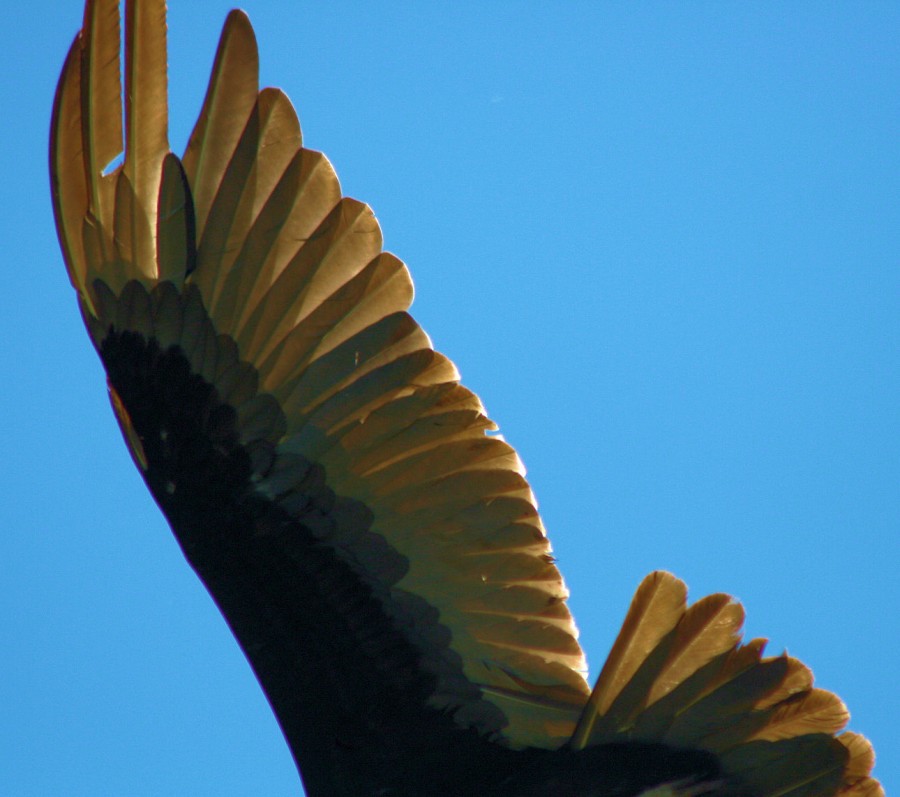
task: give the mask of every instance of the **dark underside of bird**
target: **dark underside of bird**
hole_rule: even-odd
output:
[[[226,19],[204,104],[183,157],[168,151],[165,2],[126,2],[122,23],[118,0],[94,0],[66,58],[53,106],[50,161],[55,216],[64,258],[89,334],[106,369],[111,402],[130,452],[188,560],[220,609],[259,679],[311,795],[727,795],[805,797],[884,794],[870,774],[873,752],[864,737],[842,730],[849,716],[837,696],[814,687],[810,670],[789,656],[765,657],[763,640],[741,641],[742,607],[726,595],[711,595],[688,606],[684,584],[666,572],[643,579],[593,691],[557,567],[521,463],[448,361],[407,312],[413,289],[405,264],[383,250],[379,224],[366,204],[342,196],[336,174],[323,154],[303,147],[297,115],[284,93],[258,87],[258,49],[249,20],[237,10]]]

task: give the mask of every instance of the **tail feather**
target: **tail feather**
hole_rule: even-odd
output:
[[[757,704],[756,708],[761,709],[766,708],[788,698],[797,693],[809,691],[813,686],[813,676],[811,670],[796,658],[785,655],[788,667],[785,677],[775,690]],[[759,640],[761,644],[759,656],[765,648],[765,640]]]
[[[660,571],[647,576],[638,588],[622,627],[572,737],[571,744],[574,749],[582,749],[590,743],[598,720],[606,714],[614,700],[654,649],[665,640],[685,611],[687,592],[685,584],[668,573]]]
[[[884,797],[884,791],[880,783],[869,775],[875,763],[875,754],[871,744],[864,736],[851,732],[845,732],[836,738],[847,749],[849,754],[842,788],[838,793],[840,797]]]
[[[850,717],[842,702],[832,693],[813,687],[812,673],[801,662],[786,655],[764,658],[765,639],[739,645],[744,609],[726,595],[712,595],[687,607],[685,585],[668,573],[652,573],[639,587],[619,636],[569,744],[575,749],[627,741],[662,743],[675,748],[703,750],[718,755],[726,782],[760,797],[877,797],[884,794],[879,784],[869,776],[875,758],[870,745],[863,737],[848,733],[835,737]]]
[[[800,736],[774,743],[757,741],[739,746],[719,757],[724,770],[730,778],[738,779],[751,794],[767,797],[823,797],[839,793],[846,769],[847,751],[838,741],[825,735],[816,734]]]
[[[663,667],[656,676],[646,698],[646,703],[650,705],[670,692],[696,670],[696,661],[709,660],[734,648],[740,637],[740,631],[744,616],[742,607],[726,595],[718,594],[706,597],[689,607],[676,628],[672,649]]]
[[[774,705],[764,712],[756,712],[766,714],[765,726],[751,738],[769,741],[774,741],[804,733],[835,733],[845,726],[849,718],[849,713],[840,699],[834,694],[822,689],[812,689],[807,692],[800,693]]]
[[[687,745],[701,744],[708,749],[717,750],[729,745],[736,723],[752,714],[755,704],[775,690],[788,672],[787,657],[759,660],[739,674],[723,683],[676,718],[667,734],[667,740],[673,743]]]

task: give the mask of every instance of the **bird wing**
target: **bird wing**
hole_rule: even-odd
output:
[[[813,688],[810,670],[787,656],[764,658],[762,640],[740,645],[741,607],[723,594],[687,606],[685,585],[666,573],[653,573],[642,583],[592,694],[585,681],[585,663],[560,577],[521,462],[454,369],[407,312],[414,291],[405,265],[383,250],[379,225],[368,206],[343,196],[333,169],[323,154],[304,148],[295,111],[281,91],[258,88],[258,51],[248,19],[236,10],[227,17],[201,113],[181,160],[168,148],[164,1],[125,2],[124,93],[120,84],[119,0],[87,0],[84,23],[67,56],[55,98],[51,131],[52,196],[61,246],[89,333],[107,370],[111,402],[131,454],[181,546],[238,639],[276,714],[308,787],[327,793],[358,794],[402,781],[404,793],[430,793],[438,781],[446,793],[555,794],[559,783],[605,783],[623,793],[728,794],[878,797],[871,746],[862,736],[839,732],[849,716],[835,695]]]
[[[202,110],[182,160],[167,149],[165,11],[163,0],[125,4],[124,94],[120,87],[118,2],[92,0],[64,65],[54,105],[51,156],[54,210],[65,259],[89,331],[108,372],[113,406],[137,463],[182,547],[231,624],[284,726],[291,726],[299,680],[278,697],[285,658],[321,660],[291,664],[287,671],[319,679],[323,689],[354,696],[368,678],[405,690],[404,678],[419,678],[416,697],[463,729],[474,729],[513,747],[557,746],[568,738],[588,693],[584,658],[537,506],[516,452],[497,435],[477,396],[460,385],[457,370],[406,312],[414,291],[405,265],[383,250],[379,225],[369,206],[342,196],[335,172],[322,154],[303,147],[297,115],[284,93],[258,87],[256,42],[248,19],[236,10],[227,17]],[[389,668],[393,654],[409,664]],[[106,167],[124,151],[121,165]]]

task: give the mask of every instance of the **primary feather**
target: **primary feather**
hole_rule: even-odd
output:
[[[848,718],[838,698],[814,688],[808,670],[790,658],[762,659],[762,642],[739,646],[742,609],[725,595],[711,596],[687,607],[685,585],[667,573],[650,574],[641,586],[592,695],[563,583],[517,454],[494,431],[479,401],[407,312],[413,289],[404,264],[383,250],[379,225],[368,206],[342,196],[333,168],[322,154],[304,148],[295,111],[281,91],[258,88],[258,57],[252,27],[241,11],[226,20],[204,105],[182,160],[168,151],[164,3],[160,0],[125,3],[123,131],[118,0],[88,0],[83,27],[66,58],[54,105],[51,138],[52,188],[59,240],[87,327],[107,371],[112,404],[130,450],[186,555],[227,619],[264,688],[311,794],[724,794],[789,795],[876,794],[870,745],[859,735],[834,736]]]

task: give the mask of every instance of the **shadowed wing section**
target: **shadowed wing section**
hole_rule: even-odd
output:
[[[356,581],[392,633],[400,635],[430,680],[424,702],[462,728],[476,729],[514,746],[556,747],[568,738],[587,695],[584,659],[536,504],[515,451],[497,436],[477,397],[460,385],[457,371],[406,312],[414,292],[405,265],[383,250],[379,225],[367,205],[342,197],[337,177],[323,154],[303,148],[296,112],[281,91],[257,88],[258,59],[252,29],[241,11],[228,15],[206,98],[182,163],[167,151],[163,3],[126,4],[124,164],[105,175],[101,170],[121,149],[117,3],[88,3],[84,29],[73,45],[58,88],[53,125],[54,206],[71,278],[81,297],[86,323],[107,367],[120,422],[138,463],[187,554],[241,638],[215,580],[191,535],[208,521],[190,515],[213,510],[183,496],[201,488],[184,463],[193,458],[195,472],[226,467],[193,449],[229,451],[229,500],[242,512],[255,501],[248,523],[265,537],[259,506],[268,505],[281,531],[334,558],[335,576]],[[160,406],[172,404],[162,387],[200,378],[208,389],[182,392],[208,409],[192,421],[205,431],[189,443],[182,411],[153,412],[147,394]],[[304,615],[305,634],[334,634],[323,618]],[[247,650],[268,693],[267,673]],[[259,629],[253,631],[254,644],[267,644]],[[360,619],[358,642],[370,631]]]

